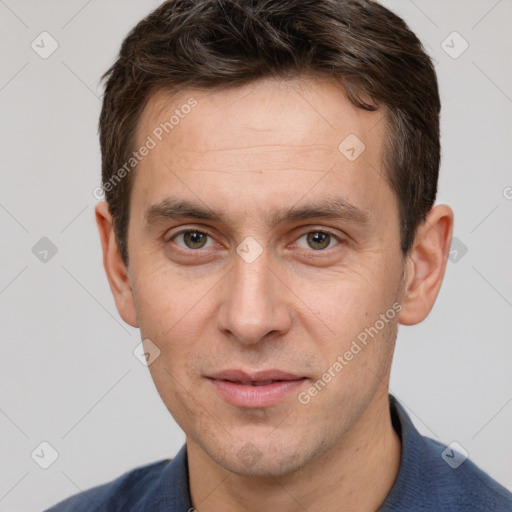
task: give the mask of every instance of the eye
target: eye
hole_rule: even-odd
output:
[[[200,249],[207,247],[207,239],[212,237],[206,233],[196,230],[184,230],[172,236],[168,241],[181,240],[184,245],[177,243],[178,246],[184,249],[189,249],[193,250]]]
[[[195,229],[193,230],[184,230],[177,233],[169,238],[168,242],[173,241],[182,249],[196,251],[200,249],[204,249],[215,245],[213,238],[207,233]],[[337,236],[329,232],[320,230],[315,230],[304,234],[298,240],[297,244],[299,248],[308,250],[323,251],[341,243]],[[306,243],[299,243],[304,239]],[[208,245],[208,239],[210,239],[210,245]]]
[[[300,237],[299,240],[305,238],[306,240],[307,247],[300,247],[306,249],[310,248],[316,251],[321,251],[326,249],[332,247],[331,242],[336,242],[340,243],[336,236],[328,232],[318,230],[309,232]]]

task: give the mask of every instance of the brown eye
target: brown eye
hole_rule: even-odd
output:
[[[312,231],[308,233],[299,238],[301,239],[305,238],[306,240],[307,247],[302,247],[300,248],[312,249],[316,251],[321,251],[330,248],[332,242],[337,240],[335,236],[327,232],[319,231]]]
[[[199,231],[193,230],[188,231],[183,231],[175,235],[171,240],[182,239],[185,249],[200,249],[204,248],[210,235]],[[176,244],[182,247],[184,246],[180,244]]]

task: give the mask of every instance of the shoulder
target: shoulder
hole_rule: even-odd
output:
[[[465,458],[466,454],[457,455],[457,452],[435,440],[426,437],[422,437],[425,477],[430,483],[430,490],[440,506],[445,510],[484,511],[490,510],[508,512],[512,512],[512,493],[492,478],[468,458]]]
[[[139,467],[126,472],[114,480],[79,493],[72,496],[60,502],[45,512],[89,512],[95,510],[109,511],[120,510],[126,510],[125,505],[130,506],[129,510],[137,511],[146,509],[147,504],[157,495],[160,484],[161,476],[172,460],[167,459]]]
[[[454,443],[447,446],[418,432],[402,405],[390,394],[391,414],[394,428],[401,437],[402,451],[399,473],[390,492],[379,512],[417,511],[426,512],[442,510],[446,512],[482,512],[487,511],[512,512],[512,493],[492,478],[468,458],[466,453]]]

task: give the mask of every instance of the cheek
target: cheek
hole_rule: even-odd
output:
[[[202,357],[206,357],[203,345],[206,330],[205,321],[212,316],[205,311],[206,301],[200,300],[204,293],[197,295],[196,290],[168,285],[161,278],[147,284],[137,295],[137,299],[141,305],[139,312],[139,325],[142,338],[151,340],[160,349],[160,356],[148,367],[159,393],[166,394],[162,397],[167,406],[182,409],[190,407],[187,401],[188,390],[195,385],[201,373],[200,363]]]
[[[199,395],[195,387],[193,388],[190,382],[187,371],[183,368],[187,365],[187,358],[185,357],[184,361],[180,361],[175,354],[170,355],[162,353],[162,356],[150,365],[149,369],[156,388],[163,402],[170,413],[183,430],[188,431],[204,417],[205,411],[201,404],[204,400]],[[171,364],[170,358],[177,364]],[[194,421],[191,425],[191,417]]]
[[[315,320],[318,327],[310,335],[322,356],[325,370],[330,369],[335,376],[323,374],[326,380],[332,379],[334,383],[325,397],[333,392],[332,399],[335,400],[335,390],[358,393],[357,389],[366,387],[373,389],[384,377],[385,371],[390,362],[397,333],[397,317],[400,305],[394,292],[393,274],[385,276],[379,273],[380,279],[376,276],[369,278],[370,272],[352,272],[334,276],[320,286],[303,286],[304,293],[309,293],[306,303],[315,304],[313,310],[317,316]],[[307,329],[308,320],[303,322]],[[310,318],[309,326],[313,325]]]
[[[158,340],[162,342],[172,341],[176,336],[176,332],[181,330],[195,318],[200,318],[201,301],[205,293],[205,283],[201,280],[192,281],[180,279],[172,268],[167,264],[148,269],[141,269],[137,274],[133,290],[134,300],[138,315],[140,329],[143,337]]]
[[[389,292],[389,283],[382,283],[383,279],[365,272],[343,271],[345,272],[331,272],[323,276],[321,280],[303,281],[300,285],[301,297],[315,315],[319,322],[319,327],[323,326],[329,330],[330,334],[345,340],[379,318],[379,314],[384,313],[392,302],[392,296]]]

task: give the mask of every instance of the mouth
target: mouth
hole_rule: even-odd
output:
[[[221,372],[213,374],[207,377],[211,382],[217,392],[221,397],[232,405],[245,408],[260,408],[269,407],[276,404],[304,383],[307,379],[306,377],[278,370],[269,370],[261,372],[249,373],[239,370],[226,370]]]
[[[226,382],[231,382],[237,384],[247,385],[258,386],[262,386],[269,385],[275,382],[285,382],[283,381],[277,380],[257,381],[231,381],[228,379],[220,379],[225,381]]]

